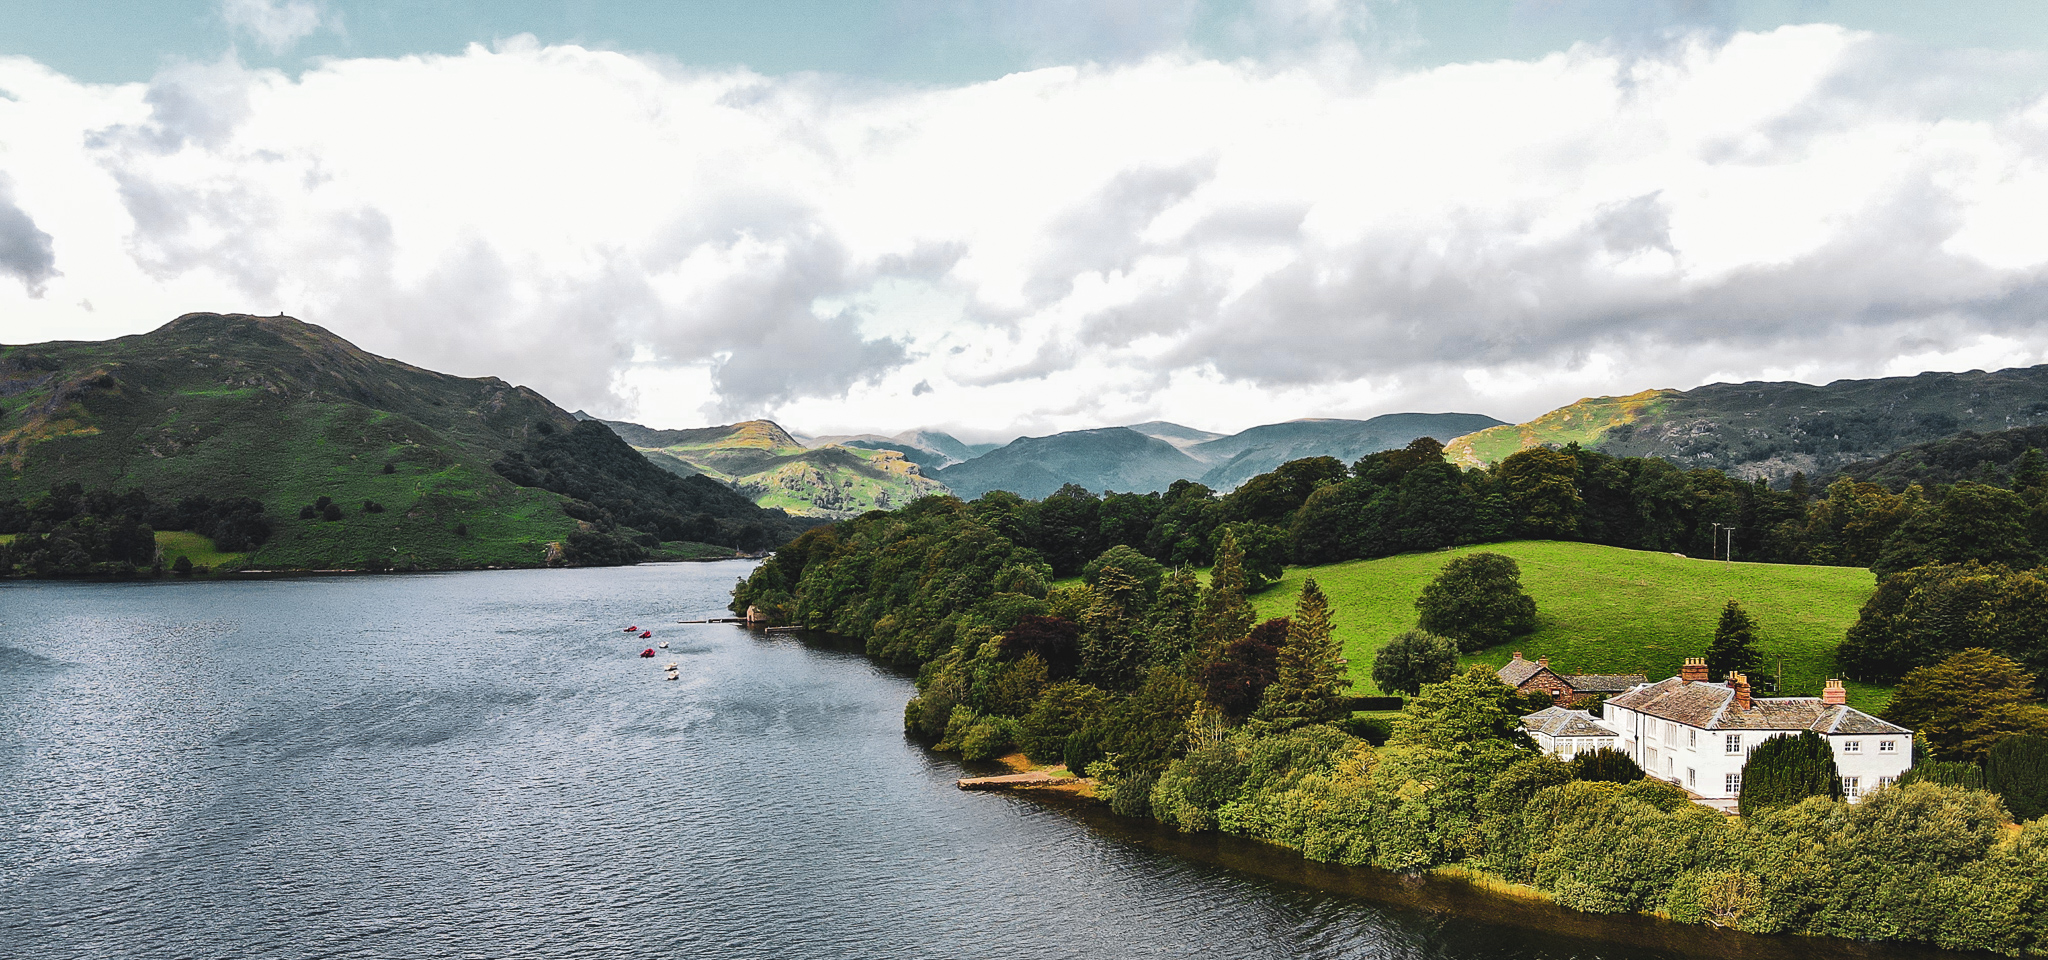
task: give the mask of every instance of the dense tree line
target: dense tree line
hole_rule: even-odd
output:
[[[130,577],[145,572],[161,574],[154,536],[157,530],[193,531],[213,539],[220,550],[236,552],[254,549],[269,538],[271,531],[261,503],[244,497],[214,498],[200,495],[167,502],[154,501],[141,491],[86,491],[77,483],[54,486],[47,493],[22,500],[0,500],[0,534],[13,535],[10,543],[0,545],[0,576],[57,577],[92,576]]]

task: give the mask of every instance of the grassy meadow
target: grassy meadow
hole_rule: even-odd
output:
[[[1834,651],[1876,585],[1872,573],[1860,568],[1722,562],[1579,543],[1526,540],[1287,570],[1281,582],[1252,597],[1260,619],[1290,613],[1304,579],[1312,575],[1333,601],[1335,625],[1359,693],[1378,692],[1369,679],[1374,653],[1392,637],[1415,624],[1414,600],[1450,559],[1479,551],[1512,556],[1521,567],[1523,584],[1538,605],[1538,629],[1533,635],[1465,657],[1467,663],[1505,664],[1517,649],[1530,659],[1546,655],[1560,672],[1644,673],[1653,680],[1677,674],[1684,657],[1704,654],[1725,601],[1738,599],[1756,620],[1765,666],[1752,674],[1762,683],[1782,671],[1781,694],[1818,695],[1824,680],[1834,676]],[[1889,699],[1889,688],[1849,683],[1851,703],[1866,710],[1878,709]]]
[[[195,567],[205,567],[214,571],[236,570],[246,565],[248,552],[221,552],[211,539],[199,534],[185,531],[156,531],[154,537],[162,560],[168,569],[181,557],[188,558]]]

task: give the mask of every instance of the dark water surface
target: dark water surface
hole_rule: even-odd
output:
[[[741,563],[225,583],[0,584],[0,956],[15,957],[1366,957],[1380,958],[1931,957],[1938,953],[1729,935],[1643,920],[1588,917],[1480,894],[1449,883],[1410,884],[1380,874],[1314,865],[1255,843],[1181,836],[1076,807],[954,789],[961,768],[904,740],[899,720],[910,682],[842,649],[673,620],[718,615]],[[624,624],[653,627],[656,640],[626,639]],[[662,639],[672,646],[650,661],[631,654]],[[681,682],[660,679],[669,661],[681,664]]]

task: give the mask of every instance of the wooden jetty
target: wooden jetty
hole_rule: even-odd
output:
[[[1029,772],[983,777],[963,778],[956,781],[956,786],[962,790],[1008,790],[1059,787],[1079,783],[1081,778],[1070,776],[1058,776],[1042,771]]]
[[[734,617],[719,618],[688,620],[680,620],[675,622],[679,624],[700,624],[723,623],[743,623],[747,622],[744,618]]]
[[[765,628],[765,632],[773,634],[780,633],[794,633],[805,629],[799,626],[776,626]]]

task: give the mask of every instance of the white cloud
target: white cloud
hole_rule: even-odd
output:
[[[2048,356],[2048,251],[2027,215],[2048,192],[2048,101],[2029,88],[2006,110],[1956,109],[1936,91],[2014,82],[1964,58],[1909,58],[1891,72],[1872,66],[1900,54],[1883,38],[1813,25],[1625,50],[1585,47],[1546,57],[1379,75],[1329,57],[1222,63],[1176,53],[1113,66],[1056,67],[953,88],[886,89],[817,77],[769,78],[521,40],[451,56],[325,61],[295,78],[229,61],[169,68],[150,85],[87,86],[18,59],[0,63],[0,172],[54,253],[42,300],[0,284],[0,341],[136,332],[192,308],[292,313],[410,362],[532,384],[565,405],[672,426],[770,414],[810,434],[948,427],[981,437],[1165,417],[1216,430],[1293,417],[1468,409],[1516,419],[1578,397],[1796,370],[1821,378],[1886,375],[1902,364]],[[1336,18],[1356,32],[1358,6],[1275,2],[1286,24]]]
[[[273,53],[282,53],[291,49],[302,39],[323,29],[335,26],[337,21],[328,15],[321,4],[312,0],[220,0],[220,14],[230,27],[248,36]]]

